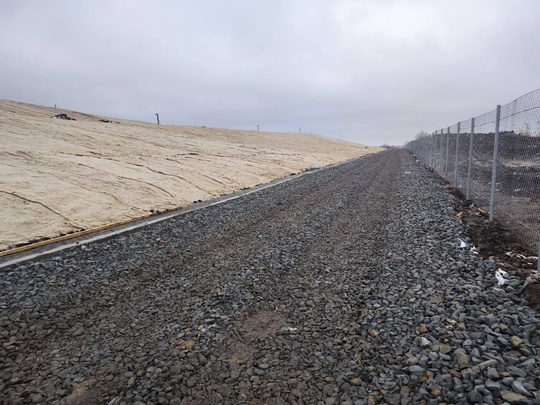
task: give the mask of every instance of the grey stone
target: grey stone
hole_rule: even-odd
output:
[[[489,379],[485,381],[485,386],[488,390],[493,391],[499,391],[501,386],[498,382],[494,382],[493,380]]]
[[[494,315],[492,314],[487,314],[483,319],[484,323],[490,327],[490,328],[494,325],[496,321]]]
[[[511,404],[519,404],[523,402],[528,398],[520,394],[508,391],[501,391],[500,393],[502,398],[506,401]]]
[[[419,340],[419,346],[423,348],[427,348],[432,346],[430,345],[432,345],[430,341],[424,337],[420,337]]]
[[[514,379],[513,377],[504,377],[502,380],[502,384],[504,384],[506,386],[511,386],[512,383]]]
[[[499,375],[497,371],[494,367],[488,367],[487,370],[487,377],[491,379],[498,379],[499,377]]]
[[[464,353],[457,353],[456,356],[456,360],[458,364],[461,369],[465,369],[469,367],[469,356]]]
[[[519,394],[525,395],[527,396],[531,394],[526,390],[521,382],[517,380],[514,380],[511,385],[514,392],[518,393]]]
[[[501,336],[500,335],[497,339],[497,340],[501,346],[505,347],[507,346],[509,342],[507,341],[509,340]]]
[[[490,360],[487,360],[478,364],[478,367],[483,368],[490,367],[497,364],[497,360],[493,359],[488,359]]]
[[[514,366],[508,366],[507,369],[507,371],[511,372],[513,375],[518,376],[524,378],[527,376],[527,372],[526,371]]]
[[[469,394],[469,400],[473,403],[478,403],[482,399],[482,395],[477,389],[473,389]]]
[[[408,371],[413,374],[422,374],[426,371],[425,370],[423,367],[416,365],[408,367]]]

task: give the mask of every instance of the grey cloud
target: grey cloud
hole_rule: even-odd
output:
[[[46,2],[5,1],[0,4],[0,21],[4,34],[0,39],[0,52],[3,56],[0,79],[0,98],[52,105],[112,116],[151,121],[158,111],[164,123],[244,128],[255,128],[257,124],[268,130],[312,132],[370,144],[403,143],[421,129],[431,131],[481,113],[538,87],[540,82],[539,60],[540,38],[536,16],[540,14],[540,3],[533,0],[469,2],[316,0],[278,1],[219,0],[185,1],[113,1],[73,2],[54,0]]]

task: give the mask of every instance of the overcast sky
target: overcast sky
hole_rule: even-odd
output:
[[[389,0],[237,0],[157,1],[125,0],[61,1],[0,0],[0,98],[59,107],[120,118],[153,121],[157,111],[163,123],[253,129],[259,124],[262,130],[293,132],[302,131],[374,145],[385,143],[402,144],[421,130],[432,131],[490,110],[540,86],[540,0],[393,1]]]

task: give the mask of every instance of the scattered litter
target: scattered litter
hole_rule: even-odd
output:
[[[467,247],[467,243],[462,240],[458,238],[459,242],[459,248],[465,248]]]
[[[411,172],[407,171],[405,171],[404,174],[411,174]]]
[[[504,270],[499,268],[497,271],[501,273],[499,274],[501,274],[506,278],[510,277],[509,276],[509,274],[505,271]]]
[[[517,253],[507,252],[508,253],[506,254],[511,253],[510,257],[515,257],[519,259],[526,259],[527,257],[525,255]]]
[[[67,120],[77,120],[73,118],[68,116],[67,114],[61,113],[63,114],[58,114],[51,117],[52,118],[62,119]]]
[[[293,333],[298,331],[298,328],[289,326],[286,326],[282,328],[282,331],[286,332]]]
[[[511,258],[516,258],[524,260],[537,260],[537,256],[526,256],[522,254],[511,252],[507,252],[504,254],[508,256]]]
[[[495,273],[495,277],[497,278],[499,287],[500,286],[503,286],[507,281],[508,283],[508,278],[509,276],[507,272],[501,269],[498,269]]]

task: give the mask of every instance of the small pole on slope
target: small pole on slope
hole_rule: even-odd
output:
[[[458,160],[459,154],[459,146],[460,126],[460,122],[458,122],[457,125],[456,144],[455,168],[454,175],[454,185],[457,189],[458,185],[458,181],[457,183],[458,177],[458,164],[459,158]]]
[[[156,115],[157,121],[157,125],[159,125],[160,124],[159,115],[158,113],[154,114]]]
[[[473,150],[474,140],[475,122],[475,118],[471,118],[471,128],[470,139],[469,148],[468,167],[467,182],[466,195],[466,199],[470,199],[470,188],[471,180],[472,162]]]
[[[259,125],[257,125],[257,131],[259,131]]]
[[[501,105],[497,105],[495,127],[495,134],[493,154],[492,178],[491,183],[490,209],[489,214],[489,221],[493,222],[494,218],[495,200],[495,196],[497,176],[497,161],[498,153],[499,135],[500,123]]]
[[[299,133],[301,133],[301,128],[299,128]]]

